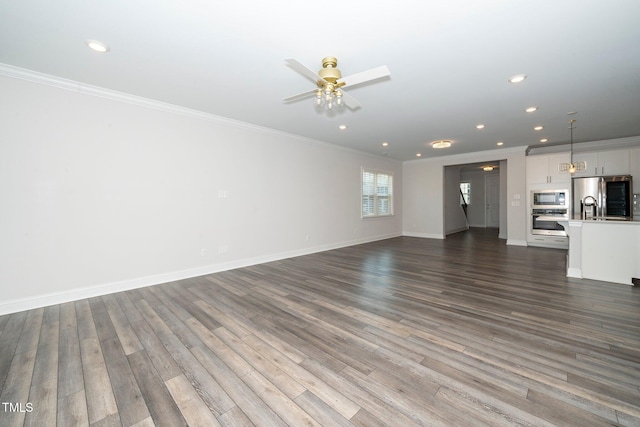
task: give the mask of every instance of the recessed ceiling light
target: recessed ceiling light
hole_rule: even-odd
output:
[[[382,143],[382,146],[386,147],[390,144],[389,143],[385,141],[385,142]]]
[[[501,146],[505,143],[501,141],[497,142],[498,147],[499,146]]]
[[[526,107],[525,112],[530,113],[535,111],[539,108],[536,106],[532,106],[527,108]]]
[[[527,75],[523,74],[518,74],[513,76],[509,79],[510,84],[511,83],[519,83],[523,81],[527,78]]]
[[[494,167],[492,166],[485,166],[484,168],[483,166],[483,171],[490,172],[488,171],[493,171]]]
[[[476,128],[479,129],[484,129],[485,127],[485,125],[483,124],[480,124],[476,125]]]
[[[548,139],[547,138],[542,138],[544,139],[540,139],[541,144],[542,143],[544,143],[548,142]]]
[[[573,115],[577,114],[577,111],[571,111],[573,112],[568,112],[567,115]]]
[[[432,147],[438,149],[451,147],[452,141],[450,140],[438,140],[440,141],[436,141],[432,142]]]
[[[109,52],[110,49],[109,46],[102,42],[95,40],[86,40],[86,43],[89,48],[96,52],[103,53]]]
[[[420,153],[416,153],[416,157],[420,157],[423,155]]]
[[[539,125],[535,127],[534,126],[534,130],[539,131],[543,129],[543,126]]]

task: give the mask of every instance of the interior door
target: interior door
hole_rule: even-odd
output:
[[[498,174],[485,175],[485,197],[486,205],[485,226],[499,228],[500,222],[500,179]]]

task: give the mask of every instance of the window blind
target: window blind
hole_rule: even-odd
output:
[[[392,201],[393,185],[393,176],[390,174],[366,170],[363,169],[362,176],[362,217],[387,216],[393,214],[393,205]]]

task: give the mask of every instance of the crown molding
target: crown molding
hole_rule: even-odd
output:
[[[164,102],[88,84],[10,65],[0,63],[0,76],[23,80],[60,89],[71,91],[83,94],[135,105],[181,115],[240,127],[257,129],[267,131],[274,132],[274,130],[196,110],[187,108]]]
[[[290,133],[229,118],[143,97],[88,84],[6,64],[0,62],[0,76],[23,80],[64,90],[76,92],[82,94],[134,105],[169,113],[207,121],[260,133],[289,138],[294,138],[315,144],[319,144],[334,149],[364,155],[375,158],[382,158],[400,165],[401,161],[384,156],[357,150],[328,142]]]
[[[633,136],[601,140],[577,142],[574,141],[573,148],[573,152],[588,152],[603,151],[636,147],[640,146],[640,135],[636,136]],[[529,146],[526,155],[547,154],[570,151],[571,147],[571,143],[558,143],[546,145],[538,144]]]

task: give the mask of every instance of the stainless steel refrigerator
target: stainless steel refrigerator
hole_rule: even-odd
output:
[[[577,218],[591,218],[632,219],[633,215],[632,206],[632,177],[628,175],[616,176],[582,177],[572,179],[572,217]]]

